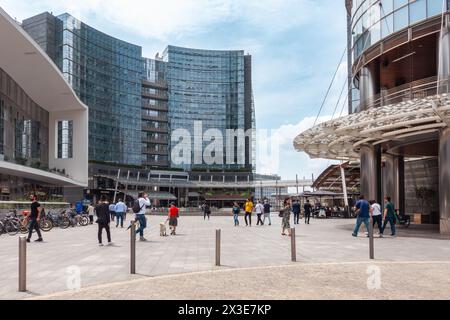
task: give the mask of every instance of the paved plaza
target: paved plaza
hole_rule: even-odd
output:
[[[97,225],[62,230],[57,228],[44,235],[45,243],[29,243],[28,248],[27,293],[18,293],[18,236],[1,235],[0,240],[0,299],[34,298],[51,294],[63,298],[88,298],[98,290],[104,290],[103,298],[120,294],[122,298],[157,298],[161,299],[194,298],[255,298],[255,292],[265,291],[259,298],[308,298],[327,297],[327,293],[313,293],[326,284],[336,289],[329,291],[330,299],[333,292],[349,297],[363,297],[367,290],[368,266],[378,265],[382,274],[389,276],[393,281],[382,281],[389,289],[397,283],[403,292],[389,291],[393,298],[406,294],[415,297],[430,295],[435,298],[450,297],[448,280],[444,277],[450,265],[450,240],[429,231],[412,226],[409,230],[400,229],[398,238],[375,239],[375,262],[369,262],[368,239],[362,234],[357,238],[350,237],[355,220],[312,220],[310,225],[302,224],[296,227],[297,263],[290,262],[290,238],[281,236],[280,219],[273,214],[273,226],[233,227],[232,217],[212,217],[210,221],[204,221],[202,217],[181,217],[177,237],[159,237],[159,224],[165,218],[150,215],[146,236],[150,241],[146,243],[137,242],[137,275],[129,275],[130,234],[124,229],[112,227],[113,246],[97,247]],[[215,229],[222,229],[222,267],[214,266]],[[348,292],[349,287],[365,287],[363,291]],[[59,294],[80,285],[82,290]]]

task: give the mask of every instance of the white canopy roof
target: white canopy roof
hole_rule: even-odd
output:
[[[70,86],[64,79],[58,68],[53,62],[34,40],[24,31],[18,23],[14,20],[0,7],[0,67],[13,78],[38,105],[49,111],[58,111],[88,109],[78,98]]]
[[[442,127],[447,127],[450,122],[450,98],[446,93],[421,99],[415,99],[400,103],[371,109],[343,117],[320,124],[302,133],[294,139],[295,150],[307,152],[312,158],[323,158],[345,160],[359,158],[358,152],[361,146],[365,144],[376,145],[391,141],[400,141],[407,138],[439,131]]]

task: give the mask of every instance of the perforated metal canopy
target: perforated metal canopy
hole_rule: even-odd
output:
[[[294,141],[295,150],[305,152],[313,158],[322,158],[342,160],[359,159],[359,151],[361,146],[365,144],[376,145],[391,141],[400,141],[415,136],[439,131],[450,123],[450,98],[448,94],[442,94],[420,99],[416,99],[371,109],[319,124],[297,136]]]

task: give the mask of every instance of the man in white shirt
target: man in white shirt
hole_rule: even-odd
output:
[[[147,206],[151,206],[151,203],[149,199],[147,194],[144,192],[139,192],[138,197],[139,206],[140,210],[139,212],[135,214],[136,218],[136,221],[140,222],[139,223],[139,229],[136,230],[136,234],[140,233],[140,241],[147,241],[144,237],[144,230],[147,226],[147,220],[145,216]]]
[[[119,225],[119,220],[120,222],[121,228],[123,228],[123,224],[124,218],[125,215],[127,210],[127,206],[125,204],[122,200],[123,199],[119,199],[119,200],[115,206],[116,224],[116,229]]]
[[[88,212],[89,216],[90,224],[93,224],[94,217],[95,213],[95,209],[93,205],[91,204],[89,204],[88,207]]]
[[[373,228],[375,225],[375,223],[377,223],[379,231],[379,237],[382,237],[383,230],[382,227],[382,217],[381,206],[374,200],[373,200],[369,202],[370,204],[370,212],[372,216],[373,220]]]
[[[264,205],[263,205],[261,200],[260,199],[255,207],[255,209],[257,216],[257,225],[264,225],[264,224],[261,218],[264,213]]]

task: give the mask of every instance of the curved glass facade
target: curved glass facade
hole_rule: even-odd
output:
[[[68,14],[64,14],[57,17],[61,22],[56,26],[58,36],[56,42],[56,60],[66,79],[83,102],[89,106],[89,160],[113,162],[120,164],[141,165],[141,149],[137,146],[141,145],[141,105],[142,51],[141,47],[114,38],[84,24]]]
[[[202,138],[194,136],[194,121],[201,121],[203,132],[209,129],[219,129],[225,138],[227,129],[246,129],[246,120],[244,51],[216,51],[192,49],[168,46],[164,55],[165,61],[167,61],[167,77],[169,89],[169,108],[170,130],[185,129],[190,132],[192,140]],[[224,165],[217,165],[195,164],[194,168],[243,169],[245,165],[234,164]],[[179,166],[172,163],[172,167],[183,167],[190,170],[191,165],[183,165]],[[223,163],[226,163],[226,150],[223,150],[224,159]],[[210,143],[204,142],[202,151]],[[194,142],[192,152],[201,152],[201,150],[194,150]]]
[[[426,19],[434,16],[442,14],[443,6],[443,1],[439,0],[354,0],[352,8],[352,39],[353,57],[355,60],[368,48],[384,38],[392,34]],[[447,10],[448,5],[443,10]]]
[[[246,131],[255,127],[255,121],[252,86],[251,55],[245,55],[243,50],[220,51],[216,50],[203,50],[168,46],[163,56],[150,59],[142,57],[142,47],[116,39],[90,27],[68,14],[55,17],[47,12],[24,21],[22,27],[49,53],[79,97],[89,108],[89,160],[118,164],[135,165],[153,168],[173,166],[178,169],[191,169],[191,164],[178,166],[172,162],[170,141],[173,130],[184,129],[191,133],[191,141],[195,140],[194,131],[195,122],[202,122],[202,134],[209,129],[218,129],[226,140],[227,129]],[[253,131],[245,143],[245,162],[236,154],[243,149],[235,144],[234,163],[224,145],[223,160],[216,165],[196,164],[195,168],[204,169],[251,171],[254,163],[255,135]],[[202,146],[192,143],[192,159],[210,145],[211,140]]]

